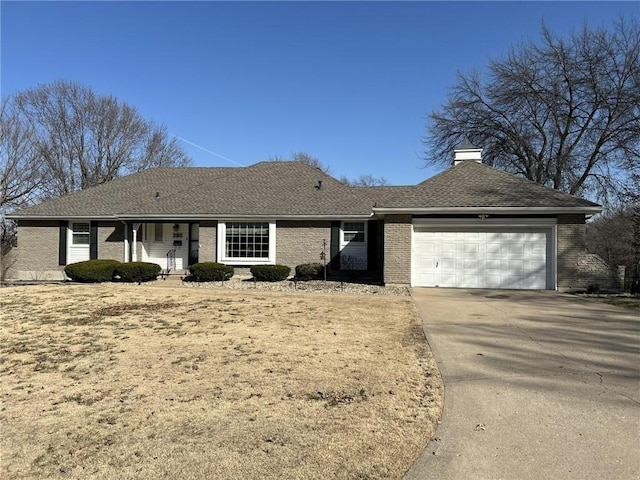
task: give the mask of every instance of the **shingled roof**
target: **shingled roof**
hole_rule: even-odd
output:
[[[601,209],[598,204],[559,191],[474,161],[464,161],[413,187],[387,187],[383,197],[378,200],[374,211],[395,210],[440,210],[486,208],[526,210],[545,210],[597,212]]]
[[[152,169],[121,178],[104,184],[32,206],[14,213],[10,218],[117,218],[122,219],[145,218],[208,218],[264,216],[281,217],[292,216],[311,217],[316,216],[331,217],[370,216],[374,201],[361,190],[344,184],[316,168],[300,162],[261,162],[249,167],[229,168],[162,168]]]
[[[228,176],[235,168],[155,168],[124,177],[90,188],[50,200],[18,211],[11,215],[12,218],[29,218],[50,217],[71,218],[75,217],[108,218],[113,217],[122,212],[126,212],[132,203],[136,203],[148,198],[154,198],[157,192],[161,198],[165,195],[188,188],[206,179],[211,182],[221,181],[222,177]]]
[[[246,168],[237,168],[229,175],[214,181],[207,179],[193,185],[188,189],[178,190],[157,200],[149,198],[129,206],[127,213],[133,215],[159,214],[182,217],[191,215],[220,217],[231,216],[370,216],[373,203],[367,195],[361,195],[354,188],[350,187],[317,169],[301,162],[279,161],[262,162]]]
[[[314,167],[298,162],[263,162],[247,167],[195,168],[158,168],[141,172],[21,210],[8,217],[17,219],[72,218],[120,219],[124,220],[161,218],[165,219],[261,217],[281,218],[285,217],[326,218],[368,217],[374,213],[409,212],[449,212],[483,209],[596,213],[601,208],[595,203],[542,186],[516,176],[473,161],[464,161],[417,185],[396,187],[350,187]]]

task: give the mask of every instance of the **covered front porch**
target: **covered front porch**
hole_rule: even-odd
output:
[[[148,221],[150,222],[134,222],[128,223],[124,240],[124,262],[139,261],[155,263],[161,266],[163,274],[178,273],[186,273],[189,266],[198,262],[199,256],[199,224],[194,222]]]

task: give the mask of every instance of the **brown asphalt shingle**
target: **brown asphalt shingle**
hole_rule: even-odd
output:
[[[381,187],[349,187],[316,168],[297,162],[262,162],[249,167],[191,168],[157,168],[138,173],[15,212],[17,217],[126,217],[200,215],[204,217],[227,216],[329,216],[370,215],[373,208],[515,207],[585,208],[598,207],[595,203],[548,188],[510,174],[473,161],[465,161],[415,186]]]
[[[208,215],[270,215],[274,216],[291,215],[370,215],[373,202],[366,196],[361,194],[318,169],[299,162],[262,162],[249,167],[234,169],[233,174],[212,182],[206,179],[185,190],[177,190],[172,194],[162,197],[159,201],[147,200],[129,206],[127,213],[141,215],[158,212],[169,215],[199,214]],[[323,184],[318,188],[319,180]]]
[[[112,216],[128,210],[131,205],[147,199],[155,199],[156,191],[161,198],[176,191],[187,189],[202,181],[216,182],[228,176],[235,168],[157,168],[148,170],[117,179],[110,182],[60,197],[26,208],[15,213],[21,216],[99,217]]]
[[[595,203],[556,190],[471,160],[462,162],[413,187],[387,187],[383,197],[377,203],[377,207],[394,208],[436,208],[459,207],[554,207],[565,208],[599,207]]]

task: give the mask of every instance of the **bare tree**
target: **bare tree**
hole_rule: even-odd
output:
[[[389,185],[388,181],[383,177],[376,177],[370,174],[361,174],[358,178],[354,179],[350,179],[345,176],[340,177],[340,181],[350,186],[359,187],[384,186]]]
[[[634,173],[631,177],[630,187],[626,192],[626,197],[628,205],[628,209],[631,211],[632,237],[631,247],[632,251],[632,263],[627,272],[627,278],[631,279],[630,284],[630,291],[634,294],[640,294],[640,173]]]
[[[640,246],[638,242],[640,231],[640,210],[637,204],[631,204],[612,209],[602,214],[587,224],[586,235],[587,246],[589,250],[599,255],[610,265],[624,265],[626,269],[626,287],[634,291],[634,281],[636,286],[634,293],[637,293],[640,261]]]
[[[5,214],[18,207],[28,204],[37,198],[42,182],[42,173],[37,157],[37,150],[34,143],[34,131],[20,114],[14,103],[7,98],[3,98],[0,107],[0,279],[3,279],[10,262],[8,255],[16,240],[16,231],[14,222],[7,220]]]
[[[632,172],[637,172],[640,164],[640,26],[635,20],[628,24],[621,18],[611,29],[589,29],[587,25],[566,39],[556,36],[543,25],[541,40],[514,46],[505,58],[491,61],[486,79],[476,72],[459,75],[441,110],[431,113],[425,143],[429,149],[427,164],[448,164],[453,149],[467,134],[473,143],[484,148],[484,162],[571,194],[587,195],[605,202],[611,194],[618,195],[628,183]]]
[[[179,146],[176,139],[170,139],[165,127],[143,119],[135,108],[110,96],[99,95],[89,88],[71,81],[57,81],[15,94],[15,103],[35,134],[34,147],[45,168],[47,182],[41,186],[47,196],[58,196],[105,182],[125,174],[156,166],[181,166],[190,164],[190,160]]]
[[[3,98],[0,107],[0,211],[28,203],[36,194],[42,180],[42,174],[37,155],[34,131],[21,115],[9,98]]]
[[[119,101],[115,97],[98,95],[89,88],[70,81],[57,81],[33,88],[2,99],[0,118],[0,275],[4,274],[10,260],[8,255],[17,238],[15,224],[5,219],[6,213],[39,200],[58,196],[103,183],[126,174],[157,166],[187,166],[190,161],[175,138],[171,139],[165,126],[144,120],[135,108]]]
[[[331,174],[331,170],[329,166],[321,162],[318,158],[311,155],[307,153],[302,151],[292,152],[290,158],[286,158],[281,156],[271,156],[268,161],[295,161],[303,163],[318,169],[325,173],[329,175]]]

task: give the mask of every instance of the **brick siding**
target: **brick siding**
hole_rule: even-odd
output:
[[[613,269],[598,256],[587,252],[585,234],[586,229],[584,215],[559,215],[557,219],[557,242],[558,246],[557,259],[557,274],[558,290],[565,291],[583,290],[592,285],[598,285],[601,290],[612,290],[616,291],[622,288],[617,271]]]
[[[123,262],[124,257],[124,225],[120,222],[98,222],[98,258],[103,259],[111,259]]]
[[[326,241],[326,248],[327,262],[329,262],[331,233],[331,221],[276,221],[276,263],[286,265],[292,268],[292,275],[296,266],[305,263],[323,262],[320,256],[323,246],[323,240]]]
[[[15,262],[7,272],[6,278],[10,280],[59,280],[64,279],[63,266],[58,266],[59,222],[55,221],[36,221],[20,220],[18,224],[18,243],[12,252],[15,257]]]
[[[411,280],[411,243],[412,221],[411,215],[389,215],[384,217],[384,244],[385,248],[384,259],[383,279],[385,284],[410,284]]]

